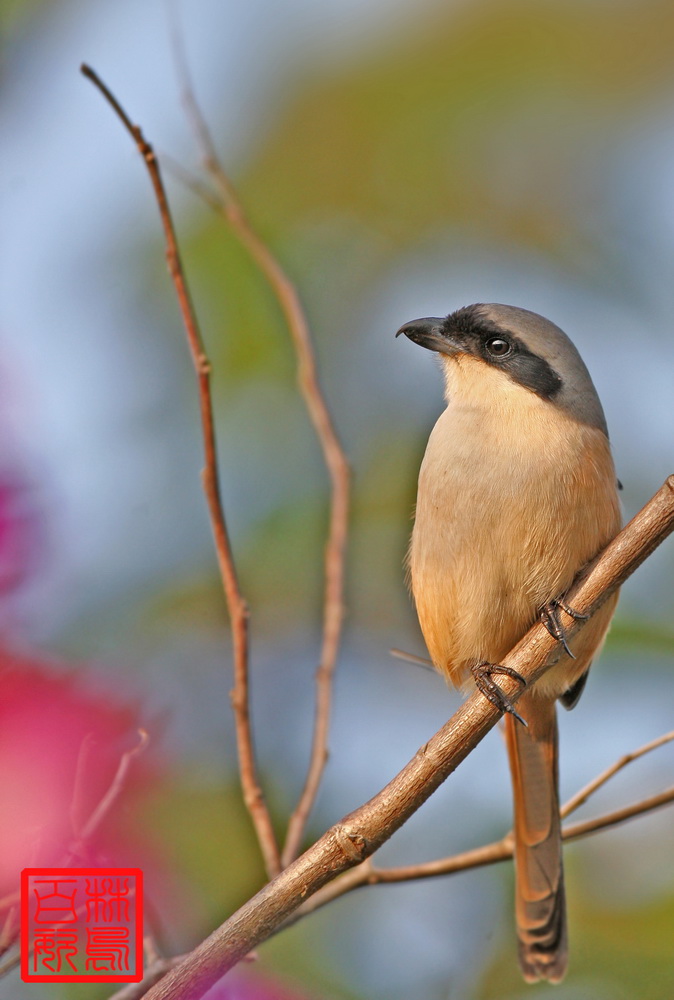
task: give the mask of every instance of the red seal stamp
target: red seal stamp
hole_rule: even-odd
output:
[[[134,868],[29,868],[23,870],[21,878],[21,977],[26,982],[139,982],[143,977],[142,870]]]

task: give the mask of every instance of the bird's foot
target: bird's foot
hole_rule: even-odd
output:
[[[556,639],[570,658],[576,659],[568,644],[566,632],[560,618],[560,609],[575,620],[587,620],[589,616],[576,611],[564,602],[562,598],[558,598],[545,603],[541,608],[540,613],[541,620],[552,637]]]
[[[522,725],[527,726],[526,722],[517,712],[512,702],[493,679],[493,674],[499,674],[511,677],[519,682],[523,688],[527,685],[525,678],[512,668],[497,664],[492,664],[485,660],[472,667],[472,672],[478,689],[499,711],[511,713]]]

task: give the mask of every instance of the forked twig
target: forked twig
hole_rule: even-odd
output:
[[[674,730],[646,744],[634,751],[623,756],[579,791],[560,808],[560,817],[565,818],[586,802],[588,798],[620,771],[632,762],[662,746],[674,740]]]
[[[350,469],[319,382],[314,348],[308,322],[297,291],[274,255],[252,226],[216,151],[212,136],[195,96],[181,36],[173,21],[172,39],[176,65],[181,84],[183,102],[201,152],[204,168],[211,178],[218,192],[217,205],[221,214],[257,265],[276,297],[287,325],[296,354],[298,385],[320,446],[331,484],[329,523],[324,565],[323,631],[319,665],[316,674],[316,703],[310,760],[304,786],[296,807],[290,818],[282,856],[284,867],[298,855],[306,824],[316,798],[327,759],[332,697],[332,682],[338,656],[344,613],[345,556],[350,502]],[[213,208],[213,199],[197,185],[190,184]]]
[[[111,784],[87,820],[80,829],[75,830],[78,844],[86,843],[94,834],[110,811],[122,792],[132,760],[143,752],[148,746],[150,739],[149,735],[143,728],[138,729],[139,741],[136,745],[122,754]]]
[[[284,925],[285,927],[347,893],[363,886],[402,882],[451,875],[460,872],[497,863],[512,858],[514,844],[511,830],[504,837],[497,841],[444,858],[412,865],[381,868],[373,866],[370,859],[322,888],[301,906]],[[674,786],[660,793],[643,799],[637,802],[586,821],[566,825],[562,830],[562,839],[566,841],[579,839],[646,814],[674,802]],[[674,739],[674,733],[668,733],[620,759],[570,799],[560,811],[560,815],[567,816],[586,802],[589,797],[631,762]]]
[[[268,874],[271,878],[280,868],[279,852],[269,812],[257,777],[249,707],[249,685],[248,670],[249,650],[248,635],[249,611],[240,590],[223,508],[217,461],[216,439],[210,383],[211,366],[206,353],[184,273],[171,214],[158,163],[153,148],[146,140],[140,127],[132,122],[114,95],[90,67],[83,63],[81,71],[99,90],[111,106],[133,139],[149,173],[163,226],[168,268],[175,290],[198,383],[205,462],[202,478],[210,516],[219,568],[231,621],[234,656],[234,689],[232,694],[243,797],[254,825]]]
[[[57,868],[66,868],[71,866],[74,859],[83,853],[86,844],[92,837],[110,811],[122,792],[132,760],[146,749],[150,739],[148,733],[142,729],[138,729],[139,741],[136,745],[121,755],[119,763],[111,783],[84,824],[79,822],[85,766],[93,741],[93,734],[87,734],[81,744],[76,766],[73,794],[70,809],[70,818],[74,839],[64,856],[60,858],[57,864]],[[12,917],[22,898],[19,891],[0,899],[0,912],[9,906],[5,923],[0,934],[0,956],[4,955],[16,942],[19,936],[19,930]],[[13,964],[9,963],[0,969],[0,977],[12,968]]]

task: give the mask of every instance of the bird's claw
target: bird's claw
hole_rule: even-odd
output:
[[[540,613],[541,620],[551,636],[557,640],[570,658],[576,659],[568,644],[566,632],[560,618],[560,609],[575,620],[587,620],[589,616],[579,612],[567,605],[562,599],[558,598],[545,603],[541,608]]]
[[[522,725],[527,726],[527,723],[517,711],[509,698],[492,678],[495,673],[511,677],[519,682],[523,688],[527,686],[527,682],[525,678],[512,668],[497,664],[493,664],[483,660],[472,668],[472,673],[478,689],[499,711],[511,713]]]

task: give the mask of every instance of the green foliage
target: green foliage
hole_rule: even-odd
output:
[[[607,644],[609,648],[626,649],[636,649],[653,653],[660,653],[671,656],[674,652],[674,631],[667,624],[653,620],[648,621],[624,619],[618,616],[609,633]]]
[[[37,15],[41,8],[49,6],[47,0],[2,0],[0,7],[0,13],[2,20],[3,34],[7,40],[13,32],[24,29],[26,23],[33,17]]]
[[[255,264],[218,216],[209,216],[205,224],[182,242],[192,282],[193,294],[203,330],[207,332],[208,348],[216,373],[218,393],[242,385],[259,375],[283,381],[292,379],[294,365],[286,340],[286,330],[277,302]]]
[[[569,881],[570,963],[568,975],[563,985],[555,988],[555,995],[562,1000],[584,1000],[588,997],[604,1000],[670,1000],[674,993],[674,969],[671,958],[674,935],[674,895],[665,896],[643,905],[602,905],[591,899],[578,880],[572,877]],[[533,988],[523,985],[515,959],[516,948],[514,927],[504,941],[475,995],[475,1000],[523,1000],[528,996],[536,996],[550,990],[546,983]]]
[[[269,227],[284,229],[307,217],[354,216],[386,237],[385,248],[392,253],[446,224],[466,226],[492,240],[522,243],[559,257],[596,247],[596,206],[592,205],[603,179],[602,160],[620,128],[660,89],[672,83],[671,42],[674,35],[674,7],[662,0],[645,4],[619,4],[609,9],[600,3],[520,3],[480,2],[459,10],[443,8],[419,20],[417,28],[374,48],[339,72],[315,72],[283,116],[242,183],[247,200]]]
[[[238,782],[220,789],[200,787],[189,779],[183,783],[175,782],[149,803],[142,818],[142,825],[147,829],[162,831],[162,859],[175,882],[173,888],[185,909],[191,911],[189,925],[196,944],[200,932],[207,933],[253,894],[265,880],[255,839],[251,834],[250,821],[242,801]],[[151,905],[157,888],[161,890],[164,902],[162,925],[172,933],[178,932],[183,943],[186,927],[185,917],[166,906],[165,883],[154,887],[148,882],[146,892]],[[159,905],[159,900],[155,898],[154,905]]]

